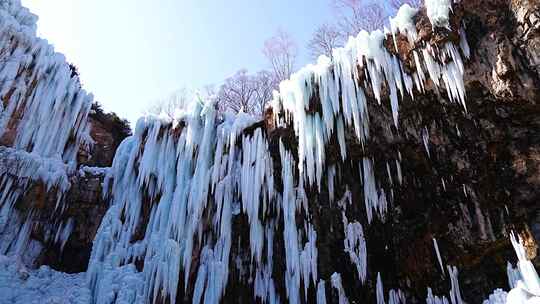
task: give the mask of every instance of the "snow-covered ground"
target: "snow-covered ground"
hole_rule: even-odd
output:
[[[91,303],[91,292],[87,287],[84,273],[78,274],[68,274],[55,271],[45,265],[36,270],[28,270],[20,263],[15,259],[4,256],[0,256],[0,304],[68,304],[74,303],[79,304]]]

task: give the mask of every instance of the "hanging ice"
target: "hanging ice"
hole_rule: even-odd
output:
[[[452,9],[452,0],[425,0],[425,4],[428,16],[430,20],[433,27],[445,27],[449,28],[449,15]]]
[[[510,262],[507,262],[507,275],[509,287],[511,289],[515,288],[517,286],[517,282],[522,279],[518,267],[514,268]]]
[[[390,23],[392,32],[386,33],[376,31],[369,33],[363,31],[356,37],[351,37],[345,47],[333,50],[332,60],[324,56],[320,57],[316,65],[308,65],[279,85],[279,92],[275,92],[272,105],[277,127],[283,126],[292,120],[294,124],[294,129],[299,139],[298,153],[299,159],[298,167],[306,182],[310,185],[316,184],[320,190],[321,178],[325,161],[325,146],[333,135],[337,137],[340,147],[340,154],[343,161],[347,158],[345,128],[349,127],[353,130],[357,140],[364,146],[369,137],[369,122],[367,101],[365,92],[370,91],[377,101],[381,104],[383,85],[388,88],[393,120],[396,128],[399,124],[399,99],[407,95],[414,97],[414,88],[423,93],[428,76],[437,87],[445,86],[449,100],[461,103],[466,110],[463,71],[462,53],[466,58],[471,54],[465,37],[461,40],[458,48],[449,42],[438,48],[427,45],[413,52],[417,70],[411,74],[404,72],[401,61],[384,47],[385,39],[394,39],[394,46],[397,50],[396,37],[398,33],[405,34],[412,45],[418,37],[413,20],[417,10],[405,4]],[[427,4],[430,18],[434,24],[446,26],[451,5],[450,0],[429,0]]]
[[[445,296],[440,297],[436,296],[434,296],[432,291],[431,288],[428,288],[427,296],[426,301],[427,304],[450,304]]]
[[[0,239],[4,247],[0,254],[13,254],[12,250],[8,252],[9,245],[17,241],[17,251],[25,251],[30,241],[29,235],[34,225],[34,217],[38,217],[41,212],[32,206],[25,212],[17,211],[13,208],[18,199],[23,197],[32,185],[42,188],[44,193],[56,195],[57,200],[51,224],[43,228],[45,241],[56,241],[62,249],[72,229],[73,222],[61,223],[59,219],[64,210],[63,195],[70,187],[68,176],[73,174],[76,166],[76,157],[80,147],[93,144],[89,134],[89,124],[88,119],[93,97],[81,88],[78,77],[73,74],[63,55],[54,52],[53,48],[47,41],[36,37],[36,27],[37,17],[24,8],[18,0],[0,1],[0,93],[0,141],[11,148],[0,147],[1,162],[0,167]]]
[[[325,282],[326,281],[322,280],[318,283],[317,288],[317,304],[327,304],[326,299]]]
[[[80,87],[78,77],[72,77],[72,72],[63,55],[54,52],[53,47],[44,40],[37,38],[35,34],[37,17],[21,6],[19,1],[1,1],[0,6],[0,62],[7,62],[0,70],[0,96],[5,105],[0,108],[0,138],[10,128],[16,128],[16,135],[12,147],[35,153],[41,156],[60,158],[67,162],[74,162],[80,144],[90,144],[88,116],[93,98]]]
[[[517,240],[513,232],[511,235],[511,241],[518,258],[518,266],[521,277],[522,278],[515,283],[516,286],[508,293],[506,303],[511,304],[538,303],[540,300],[540,279],[532,263],[527,258],[521,238]]]
[[[449,295],[452,304],[462,304],[464,303],[462,299],[459,285],[458,276],[458,271],[456,266],[453,266],[447,265],[447,268],[451,282],[451,289]]]
[[[347,304],[349,303],[348,299],[345,294],[342,283],[341,275],[337,273],[333,273],[335,274],[332,274],[331,279],[332,287],[337,290],[338,294],[338,303],[341,304]]]
[[[332,59],[321,56],[316,65],[309,65],[280,84],[271,104],[277,127],[293,127],[298,146],[284,140],[275,141],[280,156],[271,155],[267,135],[256,119],[246,114],[217,113],[213,102],[198,99],[171,117],[143,117],[137,124],[135,132],[120,145],[110,170],[82,167],[77,172],[107,174],[104,185],[110,205],[95,239],[87,275],[94,302],[167,302],[172,304],[190,294],[194,303],[219,303],[226,291],[231,264],[235,263],[253,287],[254,302],[280,303],[276,282],[284,282],[287,303],[301,303],[315,286],[317,303],[326,303],[325,279],[336,292],[340,303],[348,303],[340,273],[319,279],[318,265],[318,236],[309,213],[317,204],[309,194],[328,190],[330,202],[334,201],[337,191],[345,190],[345,194],[335,207],[344,209],[354,204],[352,192],[337,179],[355,155],[348,150],[351,144],[358,144],[363,153],[359,165],[367,222],[372,223],[375,213],[383,221],[394,192],[385,192],[385,180],[376,180],[374,156],[368,154],[370,141],[368,104],[373,102],[390,108],[393,127],[399,127],[399,105],[417,92],[423,92],[429,79],[437,89],[445,89],[449,100],[465,105],[462,56],[470,55],[464,31],[460,32],[459,46],[449,42],[440,46],[422,45],[411,53],[417,70],[407,72],[398,56],[387,46],[397,47],[397,35],[405,35],[412,46],[418,37],[413,19],[418,10],[405,5],[390,23],[391,31],[362,32],[350,38],[345,47],[333,51]],[[69,187],[69,174],[75,171],[75,157],[80,146],[92,144],[88,134],[88,115],[92,97],[83,90],[62,57],[43,41],[35,38],[35,18],[16,1],[0,1],[0,59],[10,59],[0,70],[0,97],[7,102],[0,107],[0,137],[13,127],[12,115],[21,115],[12,147],[19,150],[8,155],[23,155],[22,167],[8,166],[6,170],[42,183],[49,189],[58,188],[60,197]],[[29,241],[29,234],[33,227],[32,212],[24,216],[10,216],[19,192],[15,191],[13,180],[2,176],[0,182],[1,198],[0,223],[15,232],[8,243],[20,253]],[[367,281],[367,251],[362,218],[348,220],[344,217],[343,249],[354,264],[360,280]],[[243,217],[249,226],[249,248],[243,261],[242,252],[231,258],[231,247],[234,241],[233,221]],[[435,26],[447,24],[450,2],[433,0],[428,3],[428,15]],[[284,274],[280,281],[275,281],[273,242],[282,240],[285,249]],[[74,224],[69,220],[58,223],[49,236],[63,247]],[[450,300],[455,304],[461,301],[456,269],[452,268]],[[390,304],[404,303],[404,297],[400,290],[390,290],[386,298]],[[386,302],[382,281],[378,274],[376,293],[379,303]],[[395,162],[398,183],[403,183],[400,152]],[[336,142],[337,158],[327,158],[330,141]],[[386,162],[388,181],[394,186],[390,164]],[[25,43],[10,43],[12,37],[17,37]],[[428,301],[439,301],[429,292]],[[59,199],[58,210],[64,208]],[[442,262],[435,242],[441,268]]]
[[[380,273],[377,273],[376,293],[377,299],[377,304],[385,304],[384,291],[383,285]]]
[[[425,150],[428,156],[429,157],[430,157],[429,142],[429,132],[426,126],[422,130],[422,138]]]
[[[490,295],[488,299],[484,300],[483,304],[513,304],[507,302],[507,293],[500,289],[497,289]]]
[[[352,263],[356,266],[359,278],[363,284],[366,280],[367,268],[367,252],[366,243],[362,226],[359,222],[347,223],[346,217],[344,217],[345,234],[344,245],[345,251],[348,253]]]
[[[445,273],[444,268],[441,256],[438,245],[437,241],[434,237],[433,240],[434,247],[437,257],[441,271],[444,276]]]

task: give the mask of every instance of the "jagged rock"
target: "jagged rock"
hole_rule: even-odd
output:
[[[65,198],[66,204],[66,208],[62,215],[64,219],[72,219],[74,223],[73,229],[63,248],[56,244],[46,243],[37,262],[38,265],[48,265],[56,270],[71,273],[82,272],[86,271],[92,247],[92,243],[98,228],[105,213],[109,206],[107,202],[103,197],[102,182],[103,184],[104,174],[92,174],[86,173],[83,175],[78,174],[71,178],[72,185]],[[42,213],[42,217],[45,222],[49,219],[51,215],[46,213]],[[37,240],[43,240],[43,236],[34,236]],[[48,210],[53,210],[51,205]]]
[[[91,126],[90,135],[94,142],[90,147],[80,149],[78,158],[78,162],[88,166],[99,167],[109,167],[112,163],[116,150],[123,139],[132,134],[129,127],[129,123],[125,120],[120,119],[115,113],[106,113],[103,111],[98,103],[94,103],[89,118]]]

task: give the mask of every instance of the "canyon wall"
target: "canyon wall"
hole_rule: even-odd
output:
[[[36,266],[46,264],[60,271],[84,273],[96,303],[220,303],[286,302],[297,303],[443,303],[443,296],[452,303],[482,303],[496,288],[511,289],[516,258],[510,239],[512,231],[521,237],[527,258],[540,267],[537,242],[540,238],[540,2],[531,0],[471,0],[462,2],[434,1],[419,10],[404,6],[385,32],[361,33],[329,58],[322,57],[281,84],[262,120],[245,114],[219,113],[213,102],[195,102],[172,120],[148,116],[139,120],[133,135],[118,144],[127,135],[120,126],[91,111],[91,98],[83,91],[63,58],[53,54],[35,35],[35,21],[21,7],[0,2],[2,17],[0,59],[19,62],[18,67],[5,64],[0,68],[2,117],[0,246],[1,254],[21,256],[21,263]],[[50,144],[41,137],[50,136]]]

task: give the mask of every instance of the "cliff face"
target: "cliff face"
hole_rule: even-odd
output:
[[[397,158],[394,151],[400,150],[403,184],[394,191],[394,211],[385,224],[375,230],[375,235],[368,239],[368,262],[372,256],[373,267],[383,269],[381,273],[396,274],[385,281],[385,286],[408,286],[407,291],[422,300],[427,286],[431,286],[436,294],[443,294],[450,285],[447,274],[442,276],[434,249],[433,238],[436,238],[444,263],[457,266],[463,299],[470,303],[479,303],[496,287],[507,287],[506,271],[507,261],[513,261],[513,250],[507,237],[510,230],[521,231],[529,241],[529,254],[538,264],[536,240],[540,240],[538,227],[540,166],[539,160],[540,124],[538,57],[539,26],[537,1],[463,1],[455,11],[454,17],[464,24],[472,56],[465,64],[464,82],[467,94],[467,113],[457,105],[448,104],[438,93],[432,92],[404,101],[400,109],[400,130],[384,131],[390,120],[389,114],[376,107],[369,108],[371,131],[377,130],[369,147],[378,167],[375,176],[386,175],[385,162],[390,158]],[[442,33],[429,37],[430,25],[421,14],[416,19],[417,29],[433,42],[453,38]],[[349,185],[360,179],[354,174]],[[341,236],[335,236],[336,251]],[[361,193],[361,188],[352,192]]]
[[[89,116],[89,120],[91,125],[90,132],[90,136],[93,140],[93,144],[87,149],[83,149],[79,150],[78,158],[79,158],[78,162],[87,166],[94,167],[110,167],[117,149],[120,144],[126,137],[131,135],[131,131],[128,122],[120,118],[114,113],[105,113],[98,103],[93,103]]]
[[[38,265],[44,262],[59,266],[62,270],[83,271],[86,267],[94,234],[107,207],[101,196],[101,184],[105,171],[80,165],[110,166],[117,146],[130,133],[126,123],[112,114],[105,114],[93,101],[93,96],[82,89],[75,69],[66,62],[64,56],[55,52],[48,42],[36,37],[36,17],[21,6],[19,1],[0,1],[0,199],[0,254],[16,256],[29,265]],[[61,265],[51,252],[60,252],[62,248],[67,251]],[[78,232],[78,239],[70,236],[73,231]],[[72,255],[81,248],[81,256]]]
[[[11,149],[2,150],[1,173],[21,182],[22,192],[13,203],[19,215],[33,215],[28,248],[36,248],[31,261],[68,272],[86,271],[94,302],[203,302],[245,303],[260,302],[343,303],[423,303],[427,298],[437,304],[434,295],[447,296],[454,303],[480,303],[497,288],[509,289],[508,263],[517,260],[508,237],[512,230],[522,237],[528,258],[540,266],[537,241],[540,237],[540,1],[529,0],[471,0],[454,3],[450,15],[437,15],[428,7],[418,11],[402,8],[389,33],[362,33],[344,49],[336,51],[334,61],[321,59],[317,66],[304,69],[282,85],[262,123],[242,115],[217,114],[211,105],[196,105],[173,122],[148,118],[118,147],[125,134],[116,120],[98,111],[88,111],[90,145],[78,145],[78,163],[104,167],[112,165],[109,170],[89,167],[63,168],[66,156],[48,170],[58,172],[54,183],[5,170],[20,161]],[[16,146],[17,128],[7,126],[1,144],[32,152],[32,146]],[[10,103],[10,90],[3,90],[4,109]],[[23,110],[8,113],[11,117],[23,117]],[[51,225],[57,232],[51,243]],[[58,213],[58,192],[63,203]]]
[[[454,29],[463,24],[471,52],[470,59],[465,61],[464,76],[467,112],[458,104],[450,102],[429,83],[427,93],[401,101],[399,130],[393,127],[391,109],[367,102],[371,134],[365,150],[360,148],[352,133],[346,135],[348,145],[358,148],[349,150],[352,164],[342,164],[334,190],[334,198],[344,197],[349,190],[352,195],[351,205],[346,208],[347,219],[354,218],[365,212],[362,205],[365,189],[362,183],[362,169],[354,165],[367,155],[373,160],[375,176],[381,188],[394,190],[390,210],[383,221],[377,221],[365,229],[369,280],[366,289],[375,292],[377,271],[383,274],[384,287],[398,286],[412,302],[423,302],[428,286],[437,294],[445,294],[451,285],[448,269],[441,270],[434,244],[435,239],[444,264],[458,266],[462,298],[469,303],[481,303],[496,288],[508,288],[507,262],[516,260],[508,238],[511,230],[519,232],[526,241],[529,258],[539,266],[540,260],[537,256],[539,233],[540,132],[539,57],[540,26],[538,1],[464,1],[456,6],[451,21]],[[318,205],[309,209],[312,223],[317,231],[319,277],[329,277],[339,271],[347,297],[361,301],[370,297],[370,292],[357,287],[358,275],[343,249],[342,211],[329,198],[324,190],[308,197]],[[406,37],[398,37],[398,52],[406,67],[414,69],[415,63],[411,53],[425,42],[441,46],[446,41],[457,41],[459,34],[439,29],[434,33],[424,9],[414,19],[419,36],[416,45],[408,44]],[[298,145],[292,129],[275,129],[268,133],[273,156],[279,154],[278,140],[291,137],[293,149]],[[327,162],[340,162],[338,142],[326,149]],[[393,162],[399,159],[402,183],[398,186]],[[240,288],[231,298],[240,297],[243,292]],[[285,248],[277,246],[273,252],[284,252]],[[329,233],[321,234],[321,227],[329,229]],[[384,98],[382,104],[389,104],[391,100]],[[272,129],[273,121],[267,123]]]

